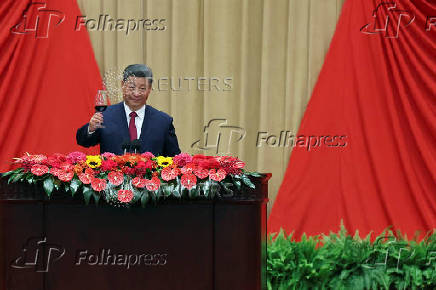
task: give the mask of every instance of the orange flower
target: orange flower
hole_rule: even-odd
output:
[[[83,167],[82,165],[78,164],[77,163],[74,167],[73,171],[77,174],[78,174],[82,173],[84,168]]]

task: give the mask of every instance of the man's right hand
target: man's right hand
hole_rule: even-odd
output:
[[[100,128],[103,122],[103,114],[100,112],[96,112],[91,118],[89,122],[89,133],[93,133],[96,129]]]

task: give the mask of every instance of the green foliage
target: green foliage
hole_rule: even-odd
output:
[[[307,238],[304,234],[300,242],[296,242],[292,235],[286,236],[283,231],[269,236],[267,255],[268,289],[436,289],[436,231],[428,235],[420,242],[413,240],[409,241],[399,233],[395,236],[392,231],[386,230],[372,242],[369,235],[362,240],[357,233],[353,236],[349,235],[342,225],[338,233]]]

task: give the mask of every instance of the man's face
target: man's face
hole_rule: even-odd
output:
[[[142,77],[138,77],[130,76],[126,81],[122,81],[123,98],[125,102],[133,112],[145,105],[151,90],[151,86],[146,78]]]

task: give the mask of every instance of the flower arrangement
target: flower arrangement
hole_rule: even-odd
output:
[[[54,190],[64,190],[74,195],[78,192],[82,192],[86,203],[93,197],[97,203],[102,196],[108,202],[117,206],[127,206],[140,201],[143,206],[149,202],[170,197],[181,198],[213,198],[223,192],[227,195],[234,195],[236,190],[240,191],[242,186],[255,187],[248,176],[261,177],[259,173],[251,173],[244,170],[245,163],[237,158],[230,156],[215,156],[193,155],[182,153],[173,157],[155,156],[151,153],[117,155],[110,153],[104,153],[100,155],[87,155],[81,152],[73,152],[66,155],[57,153],[48,156],[39,154],[31,155],[27,153],[20,158],[14,158],[18,168],[3,174],[3,176],[9,176],[9,182],[27,182],[32,185],[41,182],[46,193],[50,197]]]

